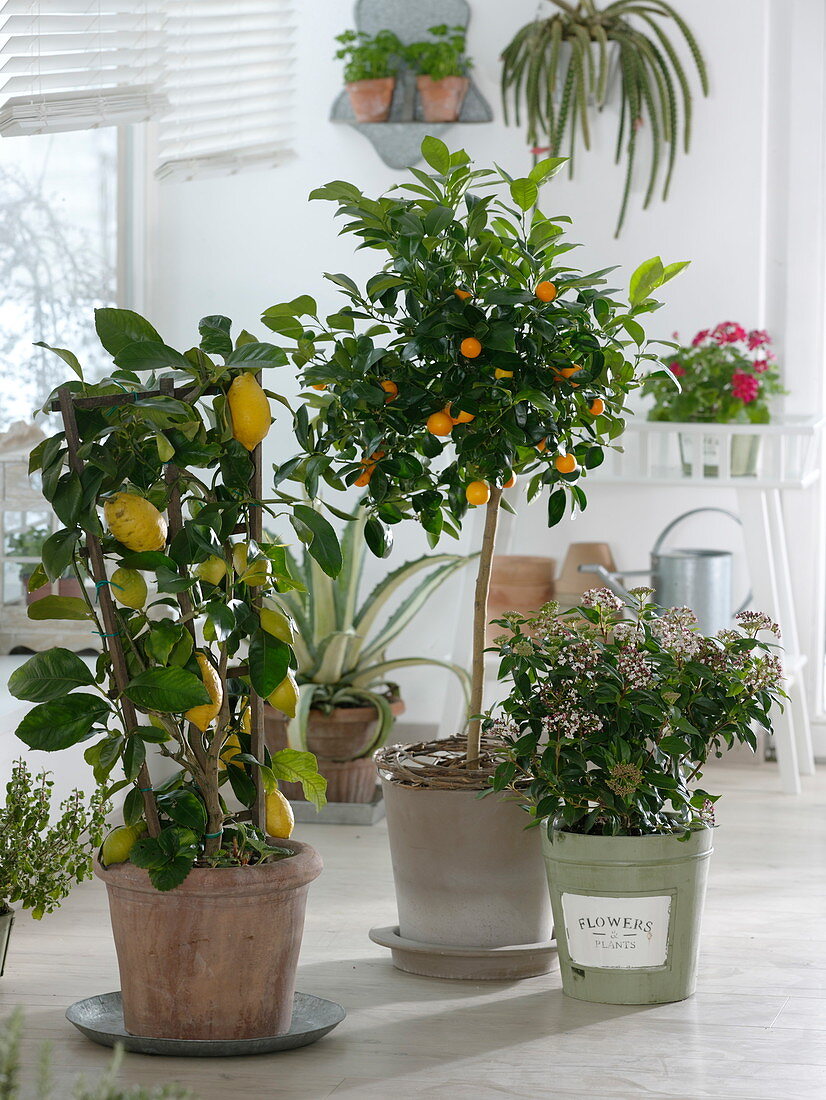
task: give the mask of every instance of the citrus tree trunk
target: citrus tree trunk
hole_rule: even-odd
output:
[[[478,765],[479,760],[484,683],[484,657],[488,600],[499,509],[502,490],[493,486],[486,508],[485,524],[477,575],[475,590],[473,628],[472,671],[472,684],[467,731],[467,765],[472,768]]]

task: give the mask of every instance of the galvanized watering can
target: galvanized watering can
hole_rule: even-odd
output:
[[[611,573],[603,565],[585,564],[579,566],[579,571],[597,574],[609,589],[624,599],[630,599],[629,594],[622,584],[619,577],[642,576],[650,575],[656,604],[666,607],[689,607],[696,613],[700,632],[711,636],[730,626],[733,615],[747,607],[751,600],[750,591],[740,609],[732,610],[732,555],[729,551],[709,549],[663,549],[663,543],[676,526],[688,517],[705,512],[721,513],[742,525],[738,516],[724,508],[702,507],[684,513],[668,524],[659,536],[651,552],[651,569]]]

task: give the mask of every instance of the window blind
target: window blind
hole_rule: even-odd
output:
[[[11,136],[83,129],[145,120],[159,113],[165,102],[159,83],[161,76],[161,31],[160,0],[5,0],[0,7],[0,135]]]
[[[276,165],[291,155],[290,111],[294,77],[294,0],[164,0],[164,88],[170,107],[158,124],[159,163],[155,174],[161,179],[188,178],[201,174],[234,172],[248,167]]]

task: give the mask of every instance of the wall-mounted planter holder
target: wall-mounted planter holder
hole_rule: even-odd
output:
[[[417,91],[415,73],[403,68],[398,75],[389,120],[382,123],[356,123],[346,90],[342,90],[331,111],[331,120],[349,124],[369,139],[384,162],[392,168],[406,168],[421,160],[420,147],[424,136],[442,134],[453,123],[427,123],[423,121]],[[354,16],[356,29],[372,36],[384,29],[392,30],[405,45],[427,38],[429,27],[444,23],[453,26],[467,26],[470,16],[468,0],[357,0]],[[457,121],[461,123],[483,123],[492,121],[494,114],[472,80]]]

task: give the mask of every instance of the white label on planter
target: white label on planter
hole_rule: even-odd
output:
[[[667,957],[669,920],[672,896],[622,897],[602,897],[562,893],[562,903],[569,953],[573,964],[606,968],[644,968],[664,965]]]

